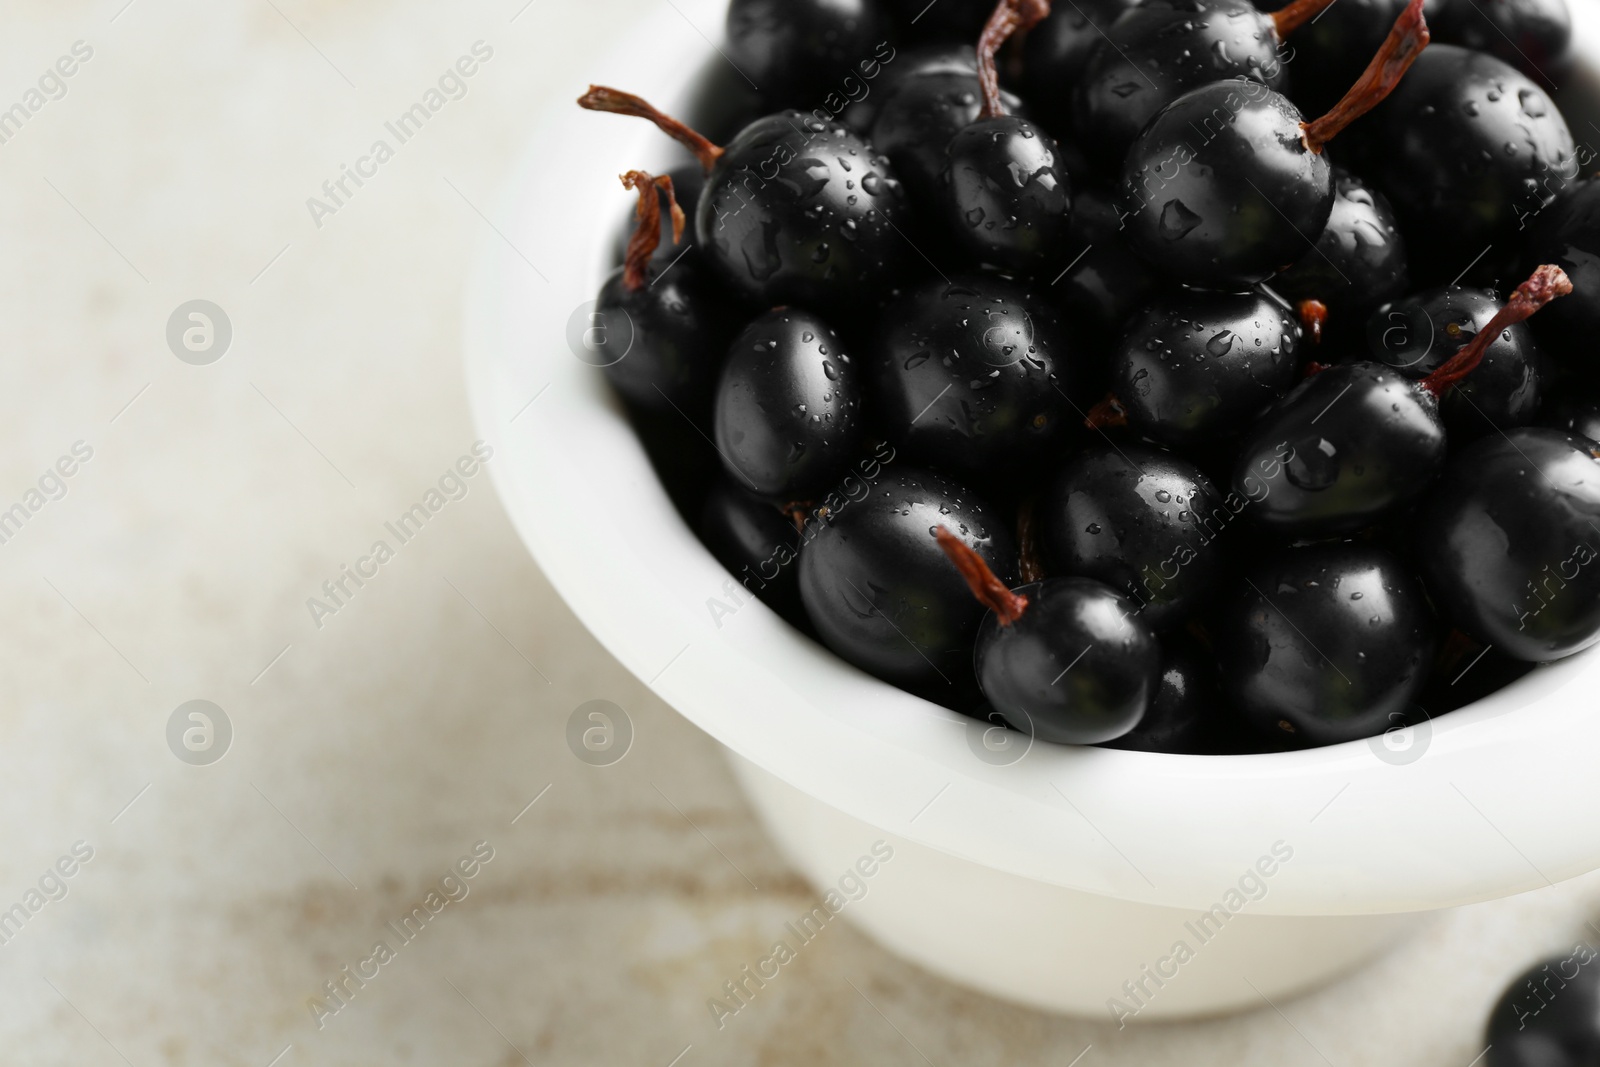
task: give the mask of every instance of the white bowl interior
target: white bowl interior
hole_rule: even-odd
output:
[[[850,815],[961,858],[1069,888],[1173,907],[1205,907],[1280,839],[1296,850],[1255,910],[1267,914],[1373,914],[1433,908],[1525,891],[1600,866],[1600,821],[1592,754],[1600,750],[1600,716],[1594,713],[1600,656],[1587,654],[1539,669],[1504,691],[1433,722],[1424,755],[1404,767],[1379,759],[1366,741],[1295,753],[1238,757],[1191,757],[1037,745],[1010,766],[993,766],[973,754],[982,726],[870,678],[799,634],[738,588],[679,518],[599,373],[574,356],[566,340],[570,322],[582,322],[607,267],[609,240],[629,201],[615,175],[669,156],[648,125],[565,106],[539,118],[518,176],[495,218],[505,237],[489,238],[469,286],[466,348],[471,399],[482,434],[498,448],[493,474],[511,517],[533,555],[579,617],[624,665],[685,716],[753,763]],[[592,78],[668,102],[679,99],[721,25],[723,0],[676,0],[634,30]],[[1590,102],[1600,100],[1600,8],[1575,0],[1583,67],[1568,94]],[[1599,107],[1585,107],[1574,123],[1576,137],[1600,145]],[[565,265],[542,282],[523,253],[536,262]],[[717,621],[708,603],[714,600],[739,610]]]

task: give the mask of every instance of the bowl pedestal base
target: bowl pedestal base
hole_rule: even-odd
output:
[[[1250,904],[1225,919],[1202,920],[1204,913],[1138,903],[1063,888],[979,865],[910,841],[837,811],[726,749],[741,787],[785,857],[822,894],[834,889],[838,912],[890,951],[950,981],[995,997],[1046,1011],[1128,1024],[1261,1008],[1328,982],[1398,943],[1426,921],[1426,913],[1360,916],[1285,916],[1249,914]],[[872,846],[881,840],[893,848],[893,858],[874,864]],[[873,875],[839,883],[866,856]]]

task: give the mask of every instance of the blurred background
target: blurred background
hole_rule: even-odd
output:
[[[765,841],[713,744],[618,667],[564,608],[519,544],[475,455],[460,362],[462,289],[476,248],[492,240],[513,160],[542,113],[581,92],[587,69],[637,14],[669,0],[457,0],[452,4],[356,0],[67,0],[9,5],[0,47],[0,332],[0,596],[6,604],[0,698],[0,1042],[9,1063],[90,1065],[671,1064],[1385,1064],[1466,1066],[1479,1056],[1486,1008],[1521,966],[1596,934],[1600,877],[1450,914],[1365,971],[1314,995],[1225,1021],[1127,1029],[1043,1016],[929,978],[836,923],[720,1030],[705,1005],[815,897]],[[565,740],[569,716],[593,699],[621,707],[635,734],[627,758],[605,767],[579,761]],[[345,177],[393,121],[467,56],[475,71],[424,127],[358,181]],[[445,499],[420,532],[386,529],[432,491]],[[537,271],[571,270],[574,249],[525,248]],[[671,47],[697,53],[719,28],[685,23]],[[396,929],[418,904],[430,921]]]

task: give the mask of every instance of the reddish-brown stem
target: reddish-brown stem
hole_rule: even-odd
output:
[[[1311,361],[1305,367],[1303,373],[1303,379],[1309,379],[1327,370],[1329,365],[1325,365],[1317,361]]]
[[[1509,326],[1525,321],[1550,302],[1573,292],[1573,286],[1567,274],[1558,266],[1546,264],[1536,269],[1532,276],[1513,293],[1503,308],[1458,352],[1421,381],[1419,386],[1439,398],[1451,387],[1472,373],[1480,363],[1485,352]]]
[[[1398,18],[1381,48],[1356,83],[1328,113],[1311,122],[1301,124],[1303,144],[1313,153],[1320,154],[1324,146],[1353,122],[1383,101],[1397,86],[1404,75],[1429,44],[1431,37],[1423,12],[1424,0],[1411,0],[1406,9]]]
[[[1320,346],[1328,316],[1328,310],[1325,304],[1316,299],[1307,299],[1299,302],[1297,306],[1298,315],[1304,331],[1313,345]]]
[[[1292,0],[1294,1],[1269,16],[1274,24],[1277,36],[1281,42],[1302,26],[1316,18],[1337,0]]]
[[[1087,428],[1099,430],[1109,427],[1120,427],[1128,425],[1127,411],[1115,394],[1108,393],[1105,398],[1096,404],[1088,413],[1084,423]]]
[[[1044,576],[1044,570],[1040,558],[1035,510],[1036,504],[1034,498],[1029,498],[1019,506],[1017,521],[1017,535],[1019,551],[1020,577],[1025,584],[1040,581]]]
[[[795,501],[782,505],[779,509],[790,521],[795,527],[797,533],[803,534],[807,523],[811,516],[813,504],[808,501]],[[818,511],[819,516],[824,512]]]
[[[1000,0],[981,33],[977,47],[977,66],[982,98],[979,118],[990,119],[1004,116],[1006,112],[1001,97],[996,60],[999,50],[1014,34],[1025,33],[1050,15],[1050,0]]]
[[[629,240],[625,254],[623,284],[629,292],[638,290],[646,284],[649,265],[660,243],[661,231],[661,195],[665,194],[671,213],[674,244],[680,243],[686,222],[685,214],[676,200],[672,179],[668,176],[657,177],[639,169],[620,176],[624,187],[638,192],[639,199],[636,211],[636,227]]]
[[[592,85],[578,101],[579,106],[589,110],[643,118],[652,122],[663,132],[690,150],[708,173],[724,153],[724,149],[716,145],[685,124],[661,112],[640,97],[608,87]]]
[[[941,548],[963,576],[977,600],[996,614],[1001,626],[1010,625],[1022,616],[1029,603],[1028,598],[1013,593],[994,574],[982,558],[960,538],[942,526],[935,529],[935,536]]]

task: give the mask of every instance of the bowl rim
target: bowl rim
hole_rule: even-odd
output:
[[[1597,650],[1540,668],[1507,688],[1424,726],[1412,738],[1422,755],[1404,766],[1381,758],[1366,740],[1299,752],[1243,756],[1184,756],[1038,745],[1007,767],[982,758],[984,726],[877,681],[813,643],[742,592],[681,521],[601,376],[574,356],[566,338],[579,331],[606,268],[613,222],[628,206],[615,175],[666,158],[661,139],[646,127],[560,103],[541,114],[474,263],[465,294],[464,350],[470,407],[479,432],[496,450],[491,475],[514,527],[551,584],[603,646],[659,697],[724,745],[804,792],[873,826],[975,863],[1066,888],[1154,905],[1204,909],[1239,898],[1258,915],[1378,914],[1439,908],[1533,889],[1600,867],[1600,836],[1565,832],[1600,820],[1600,794],[1586,756],[1600,749],[1600,715],[1589,714],[1600,678]],[[677,0],[646,15],[596,67],[594,78],[665,102],[681,99],[696,61],[717,55],[707,31],[720,25],[722,0]],[[1592,99],[1600,99],[1600,11],[1574,10],[1576,50],[1589,59],[1572,77]],[[1263,863],[1275,845],[1293,850],[1292,861]]]

